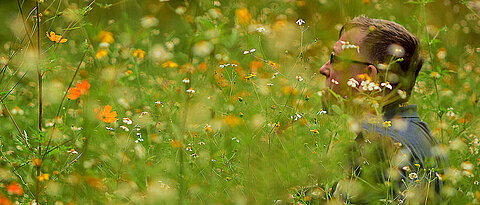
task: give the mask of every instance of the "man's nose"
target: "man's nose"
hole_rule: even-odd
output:
[[[328,60],[320,69],[319,71],[321,74],[327,76],[325,77],[329,77],[331,73],[330,63]]]

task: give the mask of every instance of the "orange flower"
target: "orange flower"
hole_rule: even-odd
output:
[[[71,100],[74,100],[80,97],[80,95],[87,93],[90,87],[90,85],[88,81],[84,80],[82,80],[82,82],[76,84],[76,87],[72,87],[69,89],[69,93],[71,93],[67,95],[67,98]]]
[[[15,194],[16,195],[21,195],[23,194],[23,190],[21,186],[16,182],[15,181],[13,182],[9,185],[7,187],[7,192],[11,195]]]
[[[106,56],[107,56],[108,52],[106,49],[99,49],[99,51],[95,54],[95,58],[98,59],[102,58]]]
[[[101,31],[95,38],[101,42],[102,42],[106,43],[111,44],[115,41],[112,33],[107,31]]]
[[[237,9],[235,12],[236,18],[239,23],[245,25],[249,24],[252,18],[252,17],[247,8],[243,8],[241,9]]]
[[[170,68],[174,68],[178,67],[178,64],[172,61],[167,61],[163,63],[162,66],[164,68],[168,68],[166,67]]]
[[[146,52],[141,49],[136,49],[135,51],[134,49],[133,56],[134,57],[138,57],[136,58],[143,59],[145,56]]]
[[[57,43],[64,43],[68,40],[64,38],[62,38],[62,35],[56,35],[55,32],[51,31],[50,33],[46,32],[48,33],[46,34],[48,38],[52,41],[56,42]]]
[[[175,140],[171,140],[173,141],[170,141],[171,146],[174,148],[178,149],[182,149],[183,147],[184,146],[182,142]]]
[[[2,195],[0,193],[0,205],[11,205],[12,204],[10,200],[6,198]]]
[[[101,120],[106,123],[114,123],[117,119],[117,115],[116,111],[110,112],[112,111],[112,107],[110,105],[106,105],[104,109],[100,108],[95,108],[94,110],[97,115],[97,118]]]

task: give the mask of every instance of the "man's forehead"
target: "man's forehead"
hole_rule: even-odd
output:
[[[351,45],[357,45],[357,46],[361,45],[362,41],[366,35],[366,33],[362,31],[358,28],[353,28],[346,31],[342,34],[340,38],[335,44],[333,48],[333,49],[335,53],[340,53],[344,50],[345,46],[344,46],[347,42]]]

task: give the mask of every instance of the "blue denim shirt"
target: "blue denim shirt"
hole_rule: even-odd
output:
[[[410,154],[410,160],[406,162],[399,168],[401,177],[405,182],[401,183],[416,183],[415,180],[409,179],[408,171],[400,169],[405,166],[419,170],[424,168],[428,170],[432,168],[440,168],[446,165],[447,161],[446,157],[440,156],[432,151],[438,143],[436,139],[434,138],[430,129],[426,123],[422,121],[417,113],[417,105],[409,105],[407,106],[399,107],[385,111],[383,118],[384,121],[391,121],[391,127],[386,128],[380,123],[367,123],[361,124],[366,135],[374,133],[389,137],[396,143],[400,143],[405,153]],[[435,191],[438,193],[441,187],[441,181],[437,179],[435,182]],[[430,173],[430,178],[435,178],[437,171]]]
[[[431,131],[427,124],[421,120],[417,113],[417,105],[407,105],[409,106],[400,107],[388,110],[384,113],[383,120],[386,121],[392,121],[392,126],[386,129],[380,124],[369,124],[367,123],[363,124],[364,131],[369,132],[383,133],[387,130],[386,135],[392,138],[396,141],[399,142],[409,150],[413,159],[411,160],[424,166],[425,160],[426,159],[434,157],[432,153],[432,148],[439,143],[432,135]],[[397,124],[402,123],[402,126]]]

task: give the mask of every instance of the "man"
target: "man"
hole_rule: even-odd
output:
[[[326,84],[338,101],[348,103],[346,107],[354,107],[353,111],[361,110],[361,128],[357,133],[356,145],[352,150],[351,173],[337,184],[334,196],[355,203],[374,203],[391,201],[397,203],[401,203],[405,201],[427,203],[437,202],[441,199],[437,195],[440,190],[441,180],[437,168],[445,161],[431,152],[437,144],[428,126],[418,117],[416,105],[406,105],[423,63],[420,55],[419,40],[402,26],[394,22],[360,16],[345,24],[340,31],[340,38],[335,44],[329,60],[320,69],[320,73],[326,76]],[[375,113],[382,118],[374,118]]]

